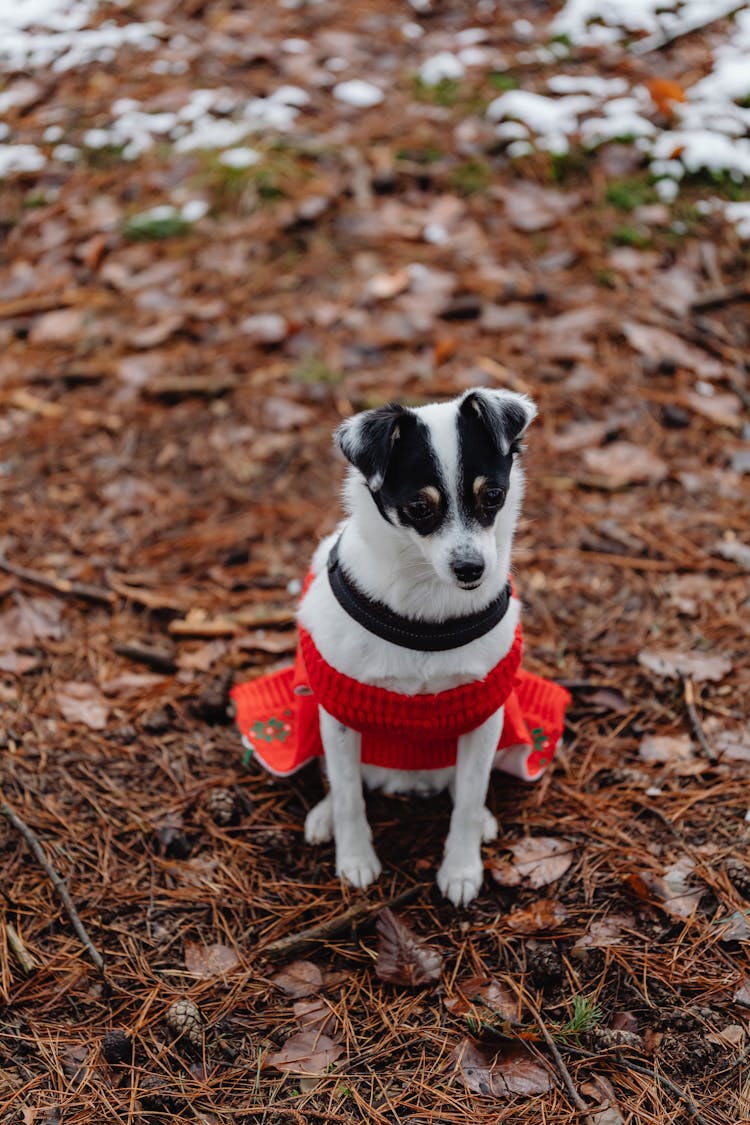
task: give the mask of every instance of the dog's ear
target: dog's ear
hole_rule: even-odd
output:
[[[461,402],[460,410],[463,415],[477,417],[489,433],[498,451],[505,456],[515,451],[524,432],[538,412],[532,399],[527,395],[506,390],[476,388],[466,392]]]
[[[372,491],[379,491],[383,484],[391,455],[395,444],[399,440],[403,429],[414,417],[411,411],[395,403],[360,413],[344,421],[335,432],[334,439],[348,461],[362,473]]]

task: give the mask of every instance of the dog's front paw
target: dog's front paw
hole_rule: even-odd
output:
[[[477,896],[483,881],[483,867],[480,859],[470,863],[459,861],[446,857],[443,861],[437,875],[437,884],[442,893],[456,906],[463,906],[468,904]]]
[[[490,812],[489,808],[484,807],[482,811],[481,832],[481,840],[486,843],[496,839],[498,832],[498,825],[495,816]]]
[[[355,854],[349,854],[343,859],[337,861],[337,874],[345,879],[355,887],[364,888],[371,884],[381,873],[382,867],[374,850],[370,846],[368,850],[363,850]]]
[[[304,832],[306,842],[313,845],[325,843],[331,840],[333,836],[333,816],[332,799],[330,793],[307,813]]]

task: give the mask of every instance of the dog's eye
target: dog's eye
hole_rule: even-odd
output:
[[[506,491],[501,488],[487,488],[482,495],[482,504],[485,509],[493,509],[500,508],[504,503],[506,496]]]
[[[421,500],[415,500],[406,506],[407,515],[413,520],[417,522],[424,521],[431,518],[434,514],[434,509],[427,501]]]

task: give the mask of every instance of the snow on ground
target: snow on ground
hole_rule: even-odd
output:
[[[650,89],[626,79],[556,73],[541,91],[511,88],[492,101],[486,114],[512,157],[540,149],[562,154],[578,143],[591,148],[612,140],[628,140],[644,153],[665,202],[674,198],[684,175],[702,170],[727,174],[739,182],[750,175],[750,0],[568,0],[540,37],[540,29],[527,20],[514,21],[516,61],[555,62],[564,72],[568,47],[619,51],[640,56],[691,29],[714,24],[721,16],[733,15],[722,42],[714,47],[711,72],[678,95],[685,99],[671,102],[671,120],[660,119]],[[7,75],[8,87],[0,92],[0,176],[39,171],[49,159],[74,163],[81,149],[117,148],[126,160],[136,160],[158,142],[172,144],[177,151],[216,150],[227,165],[241,167],[256,159],[245,143],[258,134],[279,134],[293,129],[312,96],[300,85],[284,85],[264,97],[244,99],[225,89],[194,89],[180,107],[145,107],[131,98],[120,98],[112,104],[110,120],[72,135],[49,128],[42,136],[15,136],[4,118],[18,104],[30,75],[47,71],[64,72],[93,63],[108,64],[124,46],[152,53],[154,73],[178,72],[178,40],[162,22],[106,19],[98,23],[98,0],[0,0],[0,75]],[[410,19],[401,30],[414,55],[410,73],[428,87],[462,79],[471,67],[499,70],[514,65],[489,44],[487,28],[465,27],[436,45],[424,27]],[[325,63],[330,77],[311,93],[340,106],[376,113],[388,105],[388,90],[354,73],[347,58],[333,54]],[[284,55],[302,57],[314,50],[314,44],[292,36],[279,45]]]

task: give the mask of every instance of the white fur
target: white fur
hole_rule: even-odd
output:
[[[340,564],[362,590],[400,614],[436,622],[481,610],[495,598],[509,575],[512,539],[523,493],[523,472],[517,461],[512,468],[507,498],[492,527],[485,529],[462,520],[456,495],[459,467],[457,412],[462,399],[415,408],[427,427],[449,493],[446,520],[432,536],[421,537],[412,529],[388,523],[379,513],[361,473],[350,467],[344,492],[348,517],[316,550],[311,567],[315,576],[299,607],[298,618],[330,666],[360,681],[408,695],[438,692],[485,677],[511,647],[519,617],[520,604],[513,598],[505,617],[493,630],[459,649],[424,653],[400,647],[369,633],[343,610],[331,591],[325,568],[329,550],[338,537]],[[360,764],[360,737],[320,709],[321,732],[331,793],[307,815],[306,840],[315,844],[335,836],[337,872],[355,886],[367,886],[380,872],[365,811],[361,782],[388,792],[435,792],[448,786],[455,803],[438,878],[440,889],[458,906],[474,899],[482,883],[481,840],[491,838],[498,829],[484,803],[489,777],[503,722],[502,708],[478,728],[460,737],[455,768],[410,772]],[[448,560],[464,547],[480,553],[485,567],[481,581],[474,590],[459,587]],[[524,403],[530,421],[536,411],[529,400],[508,392],[482,392],[513,397]]]

